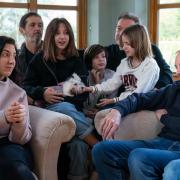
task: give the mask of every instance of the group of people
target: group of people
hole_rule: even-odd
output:
[[[145,27],[139,23],[139,18],[134,15],[127,13],[121,15],[118,19],[115,35],[116,44],[105,47],[98,44],[94,44],[84,50],[78,50],[75,45],[73,30],[69,22],[64,18],[54,18],[47,27],[44,39],[42,42],[43,22],[41,16],[34,12],[29,12],[22,17],[19,24],[19,29],[25,40],[19,51],[17,51],[14,40],[8,37],[0,36],[0,85],[1,89],[0,118],[0,165],[0,179],[11,179],[16,176],[19,179],[35,179],[31,171],[33,165],[31,154],[28,143],[31,137],[31,127],[29,122],[28,103],[37,106],[53,111],[65,114],[73,118],[76,124],[76,131],[75,135],[70,142],[64,144],[61,150],[66,149],[63,156],[68,156],[68,163],[62,162],[61,158],[59,159],[58,170],[62,179],[74,180],[84,180],[89,178],[87,163],[88,148],[92,149],[92,158],[95,169],[98,173],[100,179],[125,179],[126,172],[130,173],[132,179],[159,179],[163,176],[167,180],[169,173],[177,162],[173,162],[166,167],[164,172],[164,167],[171,161],[179,158],[178,150],[180,150],[178,138],[178,92],[179,82],[172,84],[172,74],[160,51],[156,46],[151,44],[148,33]],[[157,139],[146,141],[116,141],[107,139],[113,139],[114,133],[120,125],[121,117],[142,109],[158,110],[156,113],[159,119],[165,126]],[[62,85],[73,73],[77,74],[86,87],[80,88],[76,85],[72,86],[71,92],[73,96],[66,96],[61,92],[58,91],[53,87]],[[94,128],[93,121],[97,111],[107,108],[113,108],[105,118],[104,124],[102,124],[102,139],[97,136]],[[180,68],[179,56],[178,52],[176,63],[177,73]]]

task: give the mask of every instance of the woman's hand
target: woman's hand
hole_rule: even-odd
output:
[[[114,102],[114,100],[113,99],[103,98],[104,99],[100,99],[98,104],[95,105],[98,107],[102,107],[109,104],[113,104]]]
[[[13,103],[12,103],[10,107],[6,110],[5,111],[5,116],[8,123],[19,123],[23,121],[24,121],[24,120],[26,113],[25,105],[18,103],[20,102],[15,102]]]
[[[58,93],[52,88],[51,87],[47,88],[44,92],[43,97],[44,95],[44,100],[49,103],[51,104],[60,102],[64,100],[63,95],[63,93]]]

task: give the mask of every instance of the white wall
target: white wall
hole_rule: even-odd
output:
[[[88,8],[87,17],[88,15],[87,22],[87,27],[88,25],[87,29],[88,33],[87,31],[88,37],[88,45],[95,44],[93,43],[98,43],[99,41],[99,25],[100,27],[99,18],[99,0],[88,0],[88,6],[87,10]]]
[[[148,22],[148,0],[88,0],[88,45],[94,44],[95,43],[99,43],[103,45],[108,45],[114,43],[114,36],[115,28],[119,14],[123,12],[129,12],[133,13],[137,15],[141,18],[141,22],[145,25],[147,26]]]

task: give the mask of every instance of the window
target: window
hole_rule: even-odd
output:
[[[157,43],[163,55],[167,62],[170,66],[172,71],[175,71],[174,63],[176,51],[180,49],[180,0],[151,0],[150,3],[150,24],[151,40],[155,43]]]
[[[0,32],[1,35],[5,35],[13,37],[18,43],[18,47],[22,44],[23,40],[22,36],[19,32],[19,27],[18,27],[20,19],[22,15],[29,11],[35,11],[39,13],[42,17],[44,24],[44,33],[48,24],[53,18],[58,17],[62,17],[67,18],[67,19],[71,24],[74,32],[75,38],[78,48],[85,48],[87,44],[86,35],[87,32],[86,27],[86,4],[87,4],[86,0],[61,0],[57,1],[53,0],[1,0],[0,3],[0,23],[1,27]]]

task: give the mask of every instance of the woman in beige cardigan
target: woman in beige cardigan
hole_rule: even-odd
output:
[[[15,41],[11,38],[3,36],[0,36],[0,97],[0,179],[13,180],[11,179],[26,180],[33,180],[35,179],[31,172],[30,168],[32,165],[31,158],[26,146],[24,146],[30,139],[32,134],[31,131],[31,127],[29,121],[29,113],[28,108],[27,97],[25,91],[12,82],[8,77],[10,76],[15,66],[16,49],[15,45]]]

